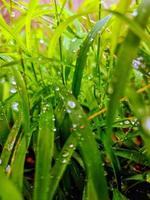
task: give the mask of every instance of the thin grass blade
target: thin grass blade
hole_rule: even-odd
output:
[[[82,47],[81,48],[76,62],[75,71],[73,76],[72,89],[73,95],[77,98],[80,92],[82,77],[83,77],[83,73],[86,63],[87,58],[87,54],[89,50],[90,47],[92,46],[93,42],[97,35],[98,34],[103,30],[105,26],[108,22],[110,20],[111,16],[106,16],[106,17],[97,22],[96,24],[83,43]]]
[[[40,116],[39,129],[37,145],[36,156],[35,178],[34,187],[34,200],[46,200],[48,199],[49,183],[49,175],[51,168],[51,164],[53,155],[54,145],[54,126],[53,115],[53,111],[52,107],[51,102],[45,102],[47,103],[43,103],[41,112]]]

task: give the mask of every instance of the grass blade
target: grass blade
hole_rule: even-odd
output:
[[[114,168],[116,171],[116,176],[118,176],[118,174],[119,169],[118,163],[115,157],[111,148],[111,140],[112,126],[119,103],[119,100],[124,93],[131,69],[132,60],[134,59],[137,53],[140,42],[140,38],[134,33],[130,30],[129,31],[125,40],[122,45],[118,56],[118,60],[116,65],[115,70],[112,81],[113,83],[113,87],[112,88],[113,92],[108,106],[108,110],[106,122],[107,130],[107,134],[104,140],[105,146],[105,148],[109,155],[113,164]],[[136,22],[143,28],[145,28],[149,17],[150,1],[146,0],[142,1],[141,5],[138,10],[138,15],[135,19]],[[120,182],[119,180],[120,178],[118,177],[118,181]]]
[[[34,189],[34,200],[46,200],[48,199],[49,179],[49,175],[51,167],[52,158],[53,154],[54,142],[54,130],[53,132],[54,127],[53,114],[52,106],[50,102],[45,102],[47,103],[43,103],[41,113],[39,125],[39,129],[37,145],[36,158],[36,165]]]
[[[20,118],[18,118],[15,123],[11,130],[11,132],[9,134],[5,144],[3,148],[3,150],[1,156],[1,160],[2,164],[1,165],[4,169],[5,170],[7,166],[9,160],[14,146],[17,135],[20,128],[21,122]]]
[[[22,196],[21,195],[15,187],[11,182],[3,173],[0,167],[0,198],[3,200],[10,200],[10,196],[11,198],[11,200],[23,200]]]
[[[96,24],[83,43],[83,44],[80,50],[79,55],[76,62],[75,70],[73,78],[72,87],[72,91],[74,96],[77,98],[80,92],[81,84],[84,68],[86,64],[87,54],[89,50],[90,46],[92,46],[94,40],[99,32],[101,32],[104,27],[110,19],[111,18],[110,16],[106,16],[106,17],[97,22]]]
[[[98,199],[108,200],[108,196],[106,180],[104,176],[104,170],[102,166],[102,163],[95,139],[89,127],[88,121],[83,113],[83,112],[80,106],[72,95],[63,93],[62,91],[62,95],[64,98],[64,103],[66,110],[68,113],[72,122],[72,126],[76,128],[71,129],[73,131],[67,140],[57,160],[55,165],[52,170],[50,184],[51,193],[49,199],[51,200],[53,196],[59,182],[67,166],[75,148],[76,148],[77,144],[79,144],[79,148],[81,153],[83,157],[86,168],[87,173],[87,177],[96,193],[97,200]]]

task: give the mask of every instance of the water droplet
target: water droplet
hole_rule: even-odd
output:
[[[14,44],[15,46],[15,41],[14,40],[10,40],[9,43],[9,44],[13,46]]]
[[[15,111],[19,111],[19,107],[18,109],[19,106],[19,103],[18,102],[14,102],[12,105],[12,109]]]
[[[65,110],[68,112],[66,113],[71,113],[71,110],[69,109]]]
[[[6,170],[5,168],[6,173],[10,173],[11,169],[11,166],[9,165],[7,165]]]
[[[91,38],[90,41],[91,42],[95,39],[93,38]]]
[[[131,123],[130,122],[129,120],[125,120],[127,121],[123,121],[125,122],[123,123],[127,125]]]
[[[69,146],[70,148],[74,148],[74,144],[70,144]]]
[[[70,152],[66,152],[62,154],[63,159],[64,158],[68,157],[69,153]]]
[[[73,108],[77,107],[76,106],[75,102],[71,101],[68,101],[68,106],[73,109]]]
[[[57,88],[56,86],[55,91],[59,91],[60,90],[58,86]]]
[[[2,159],[0,159],[0,166],[2,163]]]
[[[76,38],[74,38],[73,37],[72,42],[76,42]]]
[[[40,44],[44,44],[44,40],[42,39],[39,40]]]
[[[10,91],[11,94],[15,94],[16,93],[16,89],[15,88],[11,88]]]
[[[55,128],[53,130],[55,133],[57,129]]]
[[[132,16],[136,17],[138,15],[138,11],[136,10],[134,10],[132,14]]]
[[[67,161],[68,160],[64,159],[62,161],[63,164],[67,163]]]
[[[75,124],[73,124],[72,127],[75,128],[78,126]]]
[[[12,85],[16,85],[16,81],[13,79],[12,78],[11,83]]]
[[[143,123],[143,127],[150,135],[150,116],[146,118]]]

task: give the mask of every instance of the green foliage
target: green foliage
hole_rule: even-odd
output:
[[[5,200],[9,199],[20,200],[24,198],[31,200],[69,200],[74,199],[91,200],[112,200],[134,199],[133,194],[137,195],[139,199],[148,199],[150,190],[142,189],[143,197],[138,191],[138,184],[150,186],[149,170],[150,166],[150,146],[150,65],[150,17],[150,0],[144,0],[133,2],[129,0],[116,2],[106,10],[104,2],[100,0],[84,0],[75,12],[70,1],[64,0],[56,1],[46,4],[41,4],[36,0],[32,0],[27,3],[23,1],[17,1],[13,0],[9,2],[2,0],[0,18],[0,199]],[[2,14],[5,9],[7,16]]]

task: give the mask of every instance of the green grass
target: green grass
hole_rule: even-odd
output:
[[[4,0],[1,9],[7,8],[10,21],[6,21],[1,12],[0,17],[0,199],[5,200],[13,199],[18,200],[24,199],[29,200],[102,200],[149,199],[150,193],[150,161],[149,157],[150,153],[150,42],[150,0],[144,0],[133,2],[129,0],[116,3],[106,10],[101,0],[87,0],[83,1],[78,9],[74,11],[71,6],[71,1],[52,1],[48,4],[41,4],[36,0],[32,0],[28,3],[13,0],[9,2]],[[19,18],[12,16],[15,9],[20,12]]]

